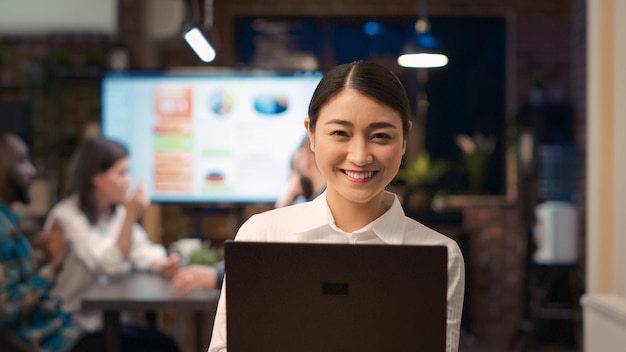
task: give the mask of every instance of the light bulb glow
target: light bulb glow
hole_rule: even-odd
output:
[[[216,56],[216,52],[204,35],[197,27],[193,27],[184,34],[184,38],[189,45],[203,62],[212,62]]]
[[[403,67],[420,68],[431,68],[442,67],[448,64],[448,60],[447,56],[442,54],[422,53],[415,53],[411,54],[404,54],[399,57],[397,61],[399,65]]]

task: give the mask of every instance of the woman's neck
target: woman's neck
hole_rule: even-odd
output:
[[[112,212],[112,207],[110,203],[108,202],[98,201],[98,218],[100,219],[105,218],[110,216]]]
[[[313,191],[313,196],[308,199],[311,199],[321,194],[326,188],[326,182],[324,178],[320,174],[320,177],[317,177],[311,180]]]
[[[347,200],[340,195],[331,191],[327,193],[327,201],[337,227],[342,230],[350,233],[360,229],[372,222],[384,214],[388,208],[383,203],[384,193],[378,195],[365,203],[358,203]]]

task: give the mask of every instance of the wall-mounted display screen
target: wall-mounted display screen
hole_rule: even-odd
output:
[[[102,132],[104,137],[120,141],[129,148],[131,161],[131,175],[135,183],[142,179],[153,202],[209,203],[268,203],[276,200],[285,187],[290,170],[290,159],[305,135],[304,121],[311,97],[322,76],[318,73],[305,72],[285,74],[261,72],[229,72],[171,74],[119,73],[104,75],[102,82]]]

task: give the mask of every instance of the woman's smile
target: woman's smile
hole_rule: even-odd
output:
[[[375,175],[376,171],[367,171],[347,170],[342,170],[345,175],[348,176],[348,179],[353,182],[358,183],[365,183],[371,180],[371,178]]]

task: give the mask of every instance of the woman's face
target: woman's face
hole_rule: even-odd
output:
[[[113,164],[107,171],[97,174],[94,179],[94,183],[97,197],[102,203],[111,204],[119,203],[123,202],[127,195],[130,187],[130,176],[128,172],[129,170],[130,162],[128,158],[122,158]]]
[[[329,101],[320,111],[315,132],[308,130],[318,167],[327,180],[327,193],[329,201],[334,198],[362,204],[380,200],[383,190],[395,176],[400,166],[406,147],[400,114],[389,107],[361,94],[355,90],[347,88]],[[309,119],[304,124],[309,130]]]

